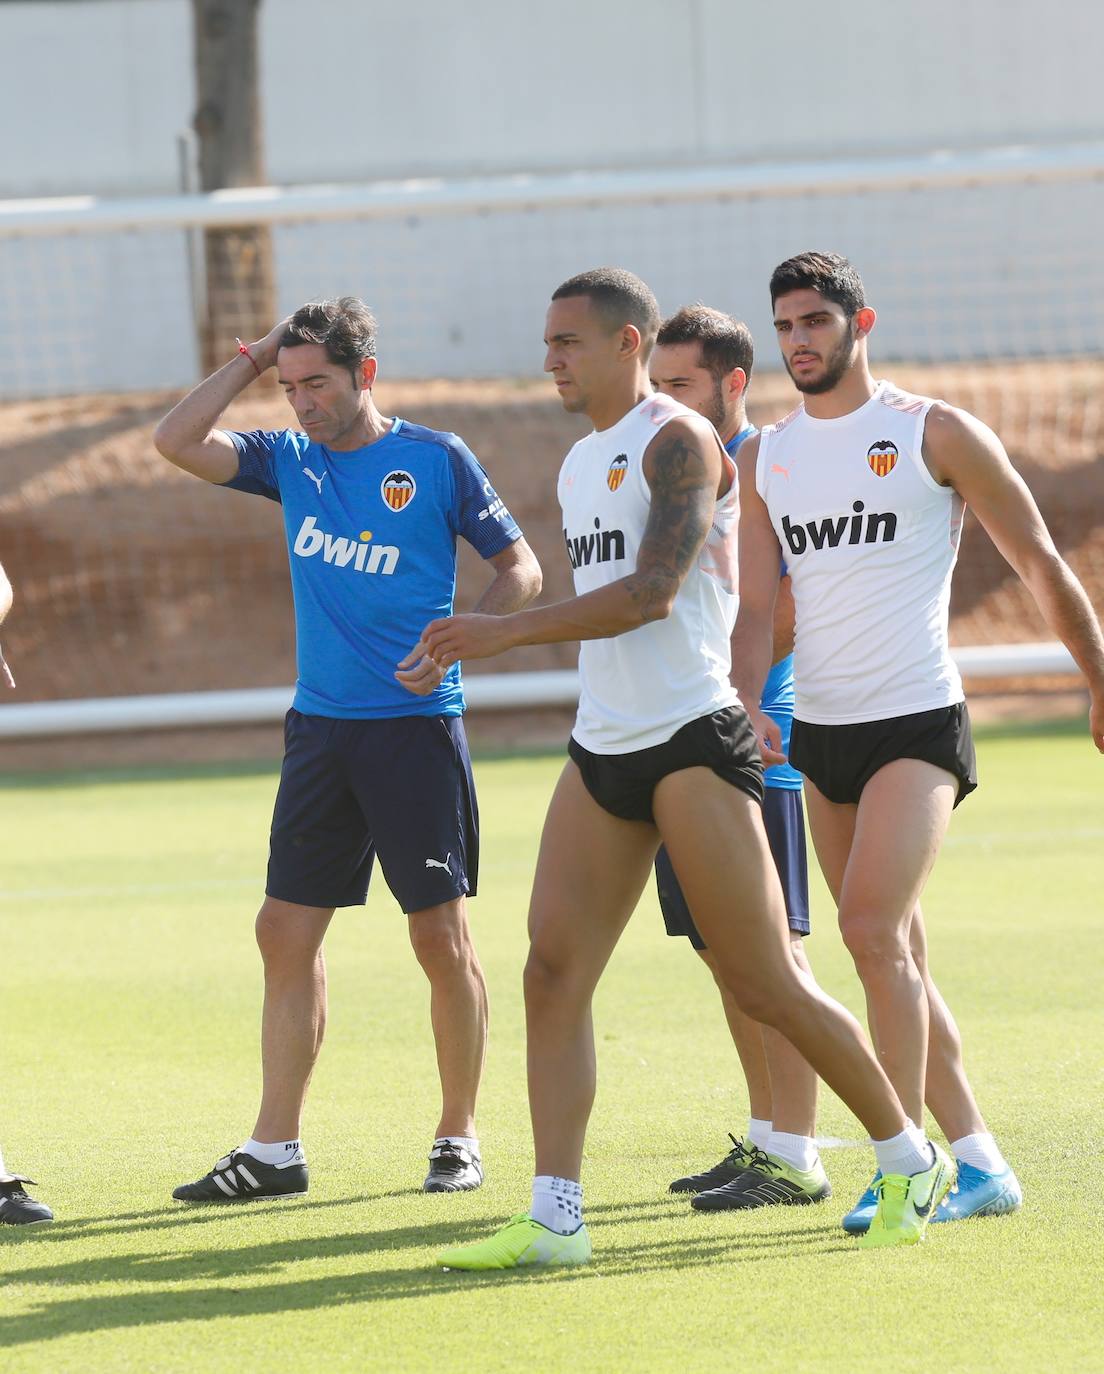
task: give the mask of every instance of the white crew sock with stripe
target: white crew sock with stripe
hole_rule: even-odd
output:
[[[302,1165],[306,1163],[306,1157],[299,1139],[284,1142],[264,1143],[249,1137],[237,1150],[267,1165],[279,1168],[295,1165]]]
[[[562,1235],[572,1234],[582,1225],[582,1187],[580,1182],[557,1176],[536,1176],[533,1181],[531,1215],[533,1220]]]
[[[996,1174],[1003,1172],[1009,1167],[992,1134],[985,1132],[969,1135],[952,1142],[951,1149],[955,1158],[985,1172]]]
[[[934,1158],[932,1149],[923,1132],[906,1118],[905,1129],[897,1135],[884,1141],[872,1140],[878,1167],[883,1174],[910,1175],[926,1171],[933,1166]]]

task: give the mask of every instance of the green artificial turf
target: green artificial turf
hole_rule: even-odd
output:
[[[531,1165],[520,988],[527,894],[544,807],[561,763],[554,757],[488,759],[478,765],[484,836],[481,895],[471,908],[491,994],[492,1025],[480,1120],[488,1183],[474,1194],[424,1196],[419,1190],[438,1106],[426,987],[407,945],[404,921],[380,881],[366,909],[338,912],[327,942],[332,1014],[303,1132],[313,1177],[307,1199],[240,1208],[182,1209],[168,1195],[249,1134],[258,1093],[259,964],[250,929],[261,889],[275,773],[272,767],[0,779],[0,1141],[9,1167],[37,1176],[58,1221],[30,1232],[0,1228],[0,1369],[25,1370],[680,1370],[1096,1370],[1104,1366],[1101,1102],[1104,765],[1082,730],[1043,729],[980,735],[981,790],[960,809],[925,900],[934,972],[961,1023],[977,1095],[1024,1185],[1027,1205],[1019,1216],[935,1228],[919,1249],[862,1254],[837,1226],[872,1171],[870,1152],[855,1145],[824,1152],[836,1196],[820,1207],[701,1216],[665,1190],[671,1177],[716,1162],[747,1117],[738,1067],[709,978],[684,941],[668,941],[649,893],[615,955],[596,1001],[600,1083],[583,1178],[596,1258],[585,1270],[471,1277],[433,1268],[441,1245],[480,1236],[527,1203]],[[862,1001],[818,878],[810,955],[822,983],[858,1012]],[[820,1133],[851,1142],[862,1134],[849,1112],[825,1093]]]

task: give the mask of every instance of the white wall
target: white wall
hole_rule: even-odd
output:
[[[1104,130],[1098,68],[1104,45],[1104,7],[1093,0],[969,0],[847,0],[830,7],[821,0],[562,0],[544,7],[518,0],[264,0],[261,19],[263,100],[270,179],[276,183],[633,165],[689,160],[750,160],[1095,138]],[[193,109],[191,15],[189,0],[11,0],[0,5],[0,119],[5,132],[0,197],[167,191],[177,187],[176,135],[188,125]]]

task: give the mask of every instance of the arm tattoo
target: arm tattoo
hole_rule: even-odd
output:
[[[716,497],[717,474],[712,472],[701,444],[677,429],[673,432],[664,429],[657,438],[651,481],[651,508],[634,573],[627,580],[629,590],[643,623],[658,618],[677,592],[702,547],[713,522]]]

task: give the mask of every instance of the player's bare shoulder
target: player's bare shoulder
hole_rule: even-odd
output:
[[[654,423],[662,426],[648,444],[643,457],[644,475],[654,495],[662,491],[716,483],[723,459],[723,449],[716,431],[710,422],[693,410],[665,396],[656,396],[648,413]]]
[[[735,459],[739,473],[754,478],[758,462],[760,447],[760,434],[756,432],[743,440],[736,451]]]
[[[933,401],[924,421],[923,458],[933,478],[943,486],[956,486],[963,476],[967,477],[978,469],[993,465],[1008,466],[1008,459],[1000,440],[991,428],[971,413],[944,401]]]

